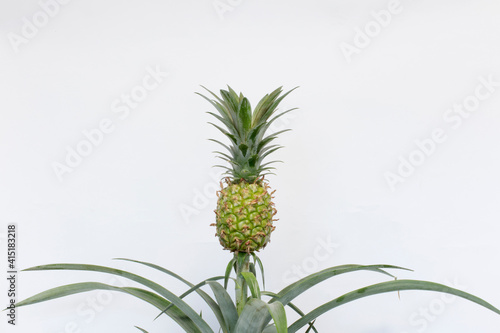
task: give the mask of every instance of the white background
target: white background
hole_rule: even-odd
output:
[[[253,106],[266,93],[283,84],[285,90],[301,86],[284,100],[281,109],[300,107],[276,127],[294,129],[278,139],[285,147],[274,156],[285,162],[269,180],[276,193],[279,220],[270,245],[259,254],[266,268],[267,290],[277,291],[307,273],[343,263],[387,263],[412,268],[415,272],[395,272],[399,278],[423,279],[456,286],[500,306],[500,244],[499,177],[500,105],[500,4],[495,1],[426,1],[404,0],[391,6],[389,1],[210,1],[73,1],[52,8],[52,16],[45,15],[38,1],[1,0],[0,17],[0,104],[0,204],[3,249],[7,223],[18,223],[19,267],[24,268],[42,264],[68,262],[110,265],[145,275],[180,293],[186,288],[172,279],[135,264],[113,261],[116,256],[144,260],[164,266],[195,282],[223,273],[231,254],[221,250],[210,224],[214,221],[216,160],[211,152],[219,147],[206,138],[225,139],[209,124],[211,106],[196,94],[203,85],[215,91],[229,84],[249,97]],[[403,292],[399,301],[396,294],[375,296],[337,308],[316,321],[321,332],[371,333],[499,332],[500,316],[467,301],[428,292]],[[153,332],[181,332],[167,316],[153,322],[157,310],[126,295],[87,293],[19,309],[17,327],[7,326],[5,312],[0,320],[3,332],[138,332],[134,324]],[[58,285],[82,281],[120,282],[98,273],[57,272],[21,272],[18,283],[19,300]],[[372,272],[334,278],[295,301],[306,311],[345,292],[388,279]],[[69,150],[85,146],[85,132],[95,130],[105,118],[114,126],[70,172],[56,174],[54,163],[64,164]],[[138,90],[149,69],[168,73],[129,114],[114,111],[122,96]],[[498,82],[467,118],[449,118],[452,106],[474,101],[475,91],[488,92],[479,78]],[[186,299],[215,326],[215,321],[195,295]],[[397,175],[399,167],[408,172],[391,189],[386,174]],[[411,157],[420,164],[411,172],[399,165]],[[434,129],[441,129],[444,142],[429,144]],[[7,303],[5,278],[1,278],[1,303]],[[428,143],[428,156],[421,153],[415,141]],[[345,55],[346,44],[358,52]],[[360,32],[368,28],[371,36],[363,38]],[[386,21],[377,24],[374,13]],[[25,26],[36,21],[35,31]],[[381,14],[393,11],[390,18]]]

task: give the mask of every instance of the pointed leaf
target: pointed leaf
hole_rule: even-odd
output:
[[[220,90],[220,94],[223,99],[227,104],[233,111],[237,111],[238,110],[238,106],[239,102],[237,97],[236,99],[230,92],[224,90]]]
[[[293,91],[299,87],[295,87],[278,98],[277,98],[269,108],[269,109],[263,117],[263,118],[267,120],[274,112],[281,101],[288,95]]]
[[[305,316],[304,312],[302,311],[295,305],[291,302],[290,302],[286,305],[289,307],[298,314],[302,317]],[[262,290],[262,295],[273,297],[277,297],[277,294],[271,292],[263,291]],[[314,321],[313,321],[308,324],[310,325],[307,331],[309,331],[311,328],[314,332],[318,333],[317,329],[314,326]]]
[[[223,118],[228,119],[229,123],[235,124],[236,118],[236,114],[230,110],[228,108],[227,104],[216,95],[204,87],[203,88],[205,89],[217,99],[217,101],[213,100],[210,99],[203,95],[199,93],[196,93],[202,97],[214,106],[221,115]]]
[[[287,333],[287,319],[285,310],[283,305],[279,302],[274,302],[270,304],[268,304],[268,309],[273,319],[275,326],[277,330],[277,333]]]
[[[217,140],[213,139],[207,139],[210,141],[215,142],[221,145],[225,148],[230,152],[232,152],[232,149],[230,147],[223,143]]]
[[[287,326],[286,313],[282,304],[278,302],[274,302],[273,304],[269,304],[257,298],[251,298],[245,306],[239,318],[234,333],[259,333],[263,331],[265,326],[265,317],[268,315],[272,317],[274,322],[275,331],[271,329],[271,332],[283,333],[287,333]]]
[[[238,100],[238,95],[228,84],[227,88],[228,86],[228,90],[230,94],[231,95],[233,100]]]
[[[201,332],[213,333],[213,330],[208,325],[188,304],[171,292],[160,285],[142,277],[125,271],[102,266],[79,264],[52,264],[50,265],[45,265],[32,267],[24,270],[25,271],[56,270],[70,270],[89,271],[93,271],[115,275],[121,276],[142,284],[157,292],[175,305],[184,313],[200,328]]]
[[[229,262],[226,268],[224,282],[224,288],[227,289],[228,282],[230,274],[232,270],[235,266],[236,260],[237,262],[236,258],[233,257]]]
[[[393,276],[381,269],[398,269],[407,270],[409,269],[391,265],[359,265],[350,264],[346,265],[342,265],[329,268],[305,277],[294,283],[288,286],[278,293],[278,297],[272,299],[279,301],[285,305],[290,301],[310,288],[332,277],[355,271],[364,270],[378,272],[393,277]]]
[[[311,330],[311,328],[314,332],[318,333],[318,332],[314,326],[314,322],[316,321],[311,322],[313,323],[309,323],[309,326],[305,333],[309,333]]]
[[[223,153],[219,151],[213,151],[213,153],[221,155],[221,156],[218,157],[225,159],[224,160],[228,161],[232,160],[232,157],[227,154]]]
[[[261,333],[265,326],[265,324],[262,319],[267,315],[271,316],[268,309],[268,304],[261,300],[256,298],[251,298],[244,308],[240,315],[235,328],[234,333]]]
[[[117,287],[95,282],[85,282],[83,283],[78,283],[56,287],[37,294],[15,305],[19,307],[38,303],[59,298],[62,297],[95,290],[107,290],[123,292],[139,298],[151,304],[160,309],[164,308],[170,304],[166,299],[152,292],[138,288],[124,287]],[[176,307],[172,307],[167,313],[171,318],[187,331],[201,332],[191,319],[190,319],[180,310]]]
[[[279,87],[272,92],[268,95],[264,96],[264,97],[259,103],[254,112],[254,119],[253,123],[256,124],[262,121],[262,120],[265,116],[264,115],[268,112],[269,108],[273,103],[277,97],[281,94],[282,90],[282,87]]]
[[[252,253],[253,259],[254,257],[254,262],[258,262],[257,263],[261,272],[261,276],[263,284],[263,289],[265,289],[265,281],[264,268],[262,262],[258,256],[254,253]]]
[[[218,96],[214,93],[202,85],[200,86],[204,89],[217,99],[218,102],[222,104],[223,103],[223,99],[222,101],[219,96]],[[199,93],[195,93],[201,96],[206,98],[205,96]]]
[[[252,297],[260,299],[261,297],[260,289],[258,283],[258,282],[254,274],[249,272],[242,272],[241,274],[245,280],[252,294]]]
[[[225,135],[236,145],[238,145],[238,141],[234,135],[225,130],[219,126],[213,123],[209,122],[209,124],[210,124],[218,129]]]
[[[243,131],[242,136],[246,138],[246,135],[250,129],[252,125],[252,113],[251,106],[249,101],[245,96],[241,102],[239,106],[238,115],[240,120],[242,124]]]
[[[231,298],[227,292],[219,283],[215,282],[210,282],[208,283],[212,290],[216,298],[222,312],[223,317],[225,321],[225,325],[228,332],[232,332],[235,326],[238,319],[238,315],[236,307],[233,302]]]
[[[213,116],[223,123],[230,132],[234,134],[235,133],[237,133],[236,128],[235,128],[233,123],[228,119],[222,117],[216,114],[211,112],[206,112],[209,114]]]
[[[392,277],[393,276],[382,269],[388,268],[408,270],[409,269],[391,265],[371,265],[367,266],[350,264],[348,265],[342,265],[329,268],[305,277],[294,283],[286,287],[277,294],[277,297],[273,297],[269,302],[279,301],[285,306],[296,297],[312,287],[334,276],[355,271],[361,270],[374,271],[379,273],[388,275]],[[272,317],[268,316],[265,319],[265,324],[269,323]]]
[[[294,111],[298,109],[299,108],[291,108],[293,109],[289,109],[278,114],[272,118],[272,119],[267,122],[268,124],[272,124],[275,120],[288,113],[292,111]],[[266,127],[269,128],[269,126]]]
[[[324,313],[334,308],[352,301],[365,297],[378,294],[397,291],[408,290],[422,290],[442,292],[458,296],[478,304],[500,315],[500,310],[478,297],[454,288],[449,287],[444,285],[426,281],[410,280],[396,280],[376,284],[350,292],[320,306],[292,324],[288,330],[289,333],[293,333],[311,321],[315,319]]]
[[[193,286],[185,292],[178,297],[182,299],[184,298],[193,292],[196,292],[202,296],[202,297],[206,302],[212,309],[216,316],[216,317],[220,318],[218,316],[220,310],[216,302],[207,295],[204,291],[198,290],[200,288],[205,285],[209,282],[223,279],[223,277],[219,276],[220,277],[215,277],[207,279]],[[173,306],[173,304],[170,304],[170,305],[163,309],[163,310],[160,314],[159,313],[155,319],[155,320],[168,310],[169,308]]]
[[[193,291],[195,291],[207,304],[211,309],[214,314],[220,323],[224,320],[220,309],[216,302],[205,292],[199,288],[204,285],[207,281],[218,280],[224,277],[214,277],[203,281],[196,285],[194,285],[190,282],[178,275],[171,271],[167,269],[152,263],[135,260],[123,258],[117,258],[117,260],[120,260],[132,262],[147,266],[169,275],[179,280],[192,288],[178,298],[183,298]],[[167,307],[164,307],[160,310],[163,310]]]

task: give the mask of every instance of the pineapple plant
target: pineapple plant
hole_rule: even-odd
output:
[[[263,97],[252,112],[248,99],[229,88],[221,91],[221,98],[210,92],[215,99],[205,97],[217,110],[219,114],[212,113],[226,128],[213,124],[232,141],[229,146],[217,141],[229,151],[216,153],[231,166],[221,166],[227,169],[228,176],[218,193],[216,213],[216,233],[223,248],[233,252],[233,257],[229,262],[223,275],[208,278],[196,284],[192,283],[164,267],[148,262],[126,259],[119,259],[161,272],[185,284],[188,288],[184,293],[178,294],[153,281],[128,271],[104,266],[63,263],[31,267],[24,271],[46,271],[55,270],[88,271],[120,276],[134,282],[135,287],[119,287],[98,282],[83,282],[65,285],[46,290],[15,304],[17,308],[75,294],[95,290],[108,290],[124,293],[137,298],[157,308],[160,316],[166,315],[176,322],[186,333],[295,333],[304,328],[308,332],[319,332],[314,324],[321,315],[337,307],[365,297],[390,292],[400,292],[406,290],[420,290],[446,293],[461,297],[499,314],[500,310],[477,296],[438,283],[416,280],[399,280],[387,270],[406,268],[390,265],[360,265],[348,264],[331,267],[305,277],[287,286],[277,293],[265,291],[263,265],[255,253],[265,247],[269,242],[276,210],[272,201],[273,193],[264,177],[272,169],[270,162],[262,163],[267,156],[282,146],[270,144],[282,131],[264,136],[273,121],[292,109],[276,114],[277,106],[290,91],[284,94],[280,88]],[[366,286],[334,298],[306,313],[302,312],[292,301],[311,288],[329,279],[355,271],[364,271],[386,275],[393,280]],[[198,294],[214,314],[218,325],[212,328],[201,313],[192,308],[183,298],[193,293]],[[289,324],[285,307],[298,314],[300,318]],[[235,293],[234,302],[227,290],[229,281],[234,281]],[[257,266],[262,274],[262,289],[256,275]],[[205,286],[209,287],[213,296],[203,290]],[[140,332],[147,333],[145,329],[135,326]]]
[[[217,192],[216,223],[211,224],[216,227],[216,235],[224,249],[237,253],[241,252],[252,253],[264,248],[270,241],[271,232],[276,228],[273,224],[275,215],[277,211],[272,201],[274,192],[264,178],[274,167],[270,165],[278,161],[263,163],[265,158],[283,146],[271,144],[277,137],[288,129],[267,135],[270,125],[278,118],[294,109],[277,113],[278,105],[293,89],[283,94],[281,87],[264,96],[253,110],[248,100],[242,93],[238,94],[229,85],[227,90],[220,90],[220,97],[205,88],[215,99],[199,94],[214,106],[219,113],[207,112],[219,120],[221,124],[210,123],[223,133],[231,141],[229,146],[215,139],[210,139],[225,148],[226,152],[216,151],[217,156],[230,164],[227,166],[217,165],[226,169],[227,178],[220,182],[221,190]]]

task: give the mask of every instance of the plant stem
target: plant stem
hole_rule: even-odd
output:
[[[248,295],[248,287],[246,282],[241,273],[250,271],[250,256],[246,253],[236,253],[234,254],[236,261],[235,265],[236,277],[237,275],[236,282],[235,290],[236,300],[236,305],[238,314],[242,314],[241,313],[246,303]]]

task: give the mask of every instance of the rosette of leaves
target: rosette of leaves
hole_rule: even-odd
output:
[[[305,277],[275,293],[264,290],[264,274],[262,263],[255,254],[237,253],[229,263],[224,276],[216,276],[194,284],[167,269],[151,263],[126,259],[120,259],[146,266],[164,273],[184,283],[187,289],[183,294],[177,294],[159,284],[131,272],[104,266],[77,264],[55,264],[32,267],[24,271],[66,270],[91,271],[120,276],[143,286],[139,287],[119,287],[97,282],[87,282],[64,285],[42,292],[16,304],[17,308],[71,295],[96,290],[108,290],[125,293],[140,299],[156,308],[159,316],[168,316],[178,324],[187,333],[212,333],[220,331],[226,333],[294,333],[303,328],[308,332],[318,332],[314,325],[315,321],[326,312],[355,300],[378,294],[408,290],[422,290],[448,293],[473,302],[500,315],[500,310],[482,299],[466,292],[437,283],[417,280],[397,280],[388,270],[405,268],[389,265],[342,265],[329,268]],[[292,302],[297,297],[312,288],[329,279],[333,279],[337,276],[356,271],[366,271],[388,276],[391,280],[384,282],[370,285],[339,296],[319,306],[307,313],[302,312],[298,306]],[[201,314],[186,303],[183,298],[192,293],[197,293],[206,303],[218,320],[218,327],[210,327]],[[299,319],[291,323],[287,322],[287,308],[299,314]],[[235,284],[236,300],[232,299],[227,289],[231,280]],[[261,284],[257,278],[257,267],[261,270]],[[144,329],[136,326],[141,332],[148,332]]]

